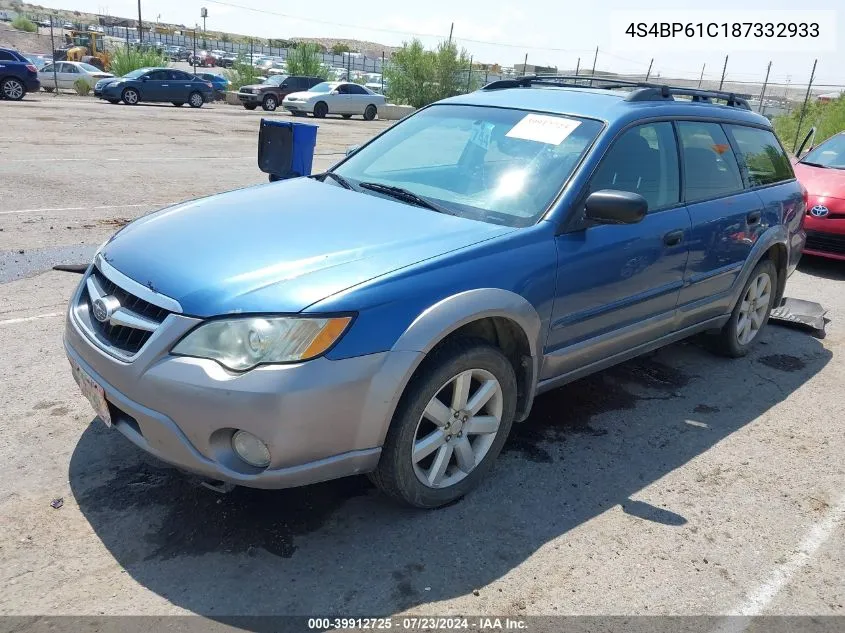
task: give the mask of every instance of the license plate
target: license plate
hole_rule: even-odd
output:
[[[98,416],[108,427],[112,427],[112,422],[110,413],[103,388],[96,383],[84,370],[71,360],[71,364],[73,376],[82,393],[87,399]]]

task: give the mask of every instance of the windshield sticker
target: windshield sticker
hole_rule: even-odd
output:
[[[554,145],[560,145],[581,123],[571,119],[535,114],[528,114],[517,123],[506,135],[508,137],[534,141]]]
[[[489,148],[493,129],[495,127],[493,123],[485,121],[474,121],[472,129],[472,133],[469,141],[485,150]]]

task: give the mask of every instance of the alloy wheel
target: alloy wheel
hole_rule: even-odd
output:
[[[194,107],[199,107],[203,105],[203,96],[198,93],[193,93],[190,98],[190,105]]]
[[[135,90],[129,89],[124,92],[123,97],[124,102],[129,105],[134,105],[138,103],[138,94]]]
[[[14,100],[22,99],[23,94],[23,87],[21,83],[16,80],[7,80],[3,85],[3,94],[7,99]]]
[[[738,342],[742,345],[747,345],[757,336],[765,321],[771,301],[772,283],[769,273],[763,272],[756,277],[749,286],[741,302],[736,328],[736,335]]]
[[[502,420],[503,396],[501,385],[493,374],[483,369],[471,369],[462,372],[452,378],[439,389],[428,403],[417,425],[411,455],[414,471],[420,482],[432,488],[444,488],[454,485],[466,477],[485,457],[495,440]]]

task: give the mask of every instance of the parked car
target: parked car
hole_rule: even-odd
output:
[[[178,107],[188,103],[191,107],[200,108],[203,104],[214,101],[214,89],[211,82],[180,70],[167,68],[141,68],[118,78],[104,79],[95,84],[94,95],[116,105],[121,101],[127,105],[136,105],[141,102],[169,102]]]
[[[38,73],[38,77],[44,90],[50,92],[56,89],[66,89],[73,90],[77,81],[82,79],[93,89],[100,80],[114,77],[113,73],[107,73],[92,65],[82,62],[65,62],[48,63]]]
[[[72,23],[68,21],[67,21],[62,24],[62,28],[68,30],[72,30],[76,29],[75,25]]]
[[[295,115],[312,114],[317,118],[323,118],[328,114],[339,114],[347,119],[354,115],[361,115],[366,120],[376,119],[378,108],[386,104],[385,97],[374,92],[359,84],[340,82],[323,82],[310,88],[306,91],[293,93],[286,96],[283,101],[283,107]]]
[[[75,378],[103,421],[158,458],[214,480],[262,488],[284,488],[366,472],[389,495],[417,507],[440,507],[468,493],[489,472],[514,423],[528,418],[535,395],[698,332],[710,332],[710,344],[728,356],[741,357],[755,346],[801,255],[807,197],[768,121],[731,94],[665,87],[593,90],[544,78],[542,88],[528,77],[499,83],[425,107],[358,148],[327,173],[238,190],[175,206],[133,221],[102,246],[71,299],[63,339]],[[726,102],[674,100],[692,94]]]
[[[216,61],[213,55],[209,52],[204,50],[194,52],[192,51],[188,59],[189,64],[193,66],[210,67],[214,67]]]
[[[31,54],[23,56],[39,70],[52,61],[52,57],[44,55]]]
[[[217,74],[206,72],[198,73],[197,76],[211,83],[214,89],[216,99],[225,99],[226,93],[228,91],[230,83],[229,80],[222,76]]]
[[[794,164],[794,170],[799,180],[809,191],[808,211],[805,223],[807,238],[803,253],[839,260],[845,260],[845,132],[840,132],[812,149]]]
[[[259,84],[248,85],[241,87],[238,93],[238,98],[246,109],[253,110],[260,104],[265,111],[273,111],[282,103],[284,98],[290,93],[308,89],[322,82],[320,78],[316,77],[294,76],[275,75],[268,78]]]
[[[40,88],[37,68],[22,54],[12,49],[6,48],[0,48],[0,98],[11,100],[21,100],[29,92],[37,92]]]

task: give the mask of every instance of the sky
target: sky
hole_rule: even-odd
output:
[[[704,65],[704,79],[719,79],[725,59],[728,54],[727,79],[735,81],[762,82],[768,63],[772,62],[770,83],[807,84],[815,58],[819,60],[813,85],[845,85],[845,3],[841,0],[811,0],[809,5],[791,0],[726,0],[677,0],[647,3],[636,9],[630,0],[593,0],[567,3],[551,0],[480,0],[368,1],[322,0],[318,3],[284,3],[268,0],[141,0],[143,19],[189,25],[201,22],[200,7],[208,8],[207,28],[267,38],[322,37],[368,40],[394,46],[416,36],[430,47],[447,37],[454,22],[453,39],[478,61],[513,66],[528,57],[529,64],[574,68],[580,56],[580,68],[590,70],[598,46],[597,69],[626,73],[645,73],[653,57],[652,76],[698,78]],[[712,21],[731,21],[738,8],[763,20],[769,10],[828,10],[832,18],[821,25],[827,35],[825,50],[784,51],[790,42],[768,40],[764,46],[769,50],[743,50],[728,43],[704,41],[693,50],[650,49],[632,45],[612,22],[614,11],[636,16],[671,20],[672,12],[704,8]],[[52,7],[129,17],[137,17],[137,0],[45,0]],[[800,12],[790,19],[802,19]]]

